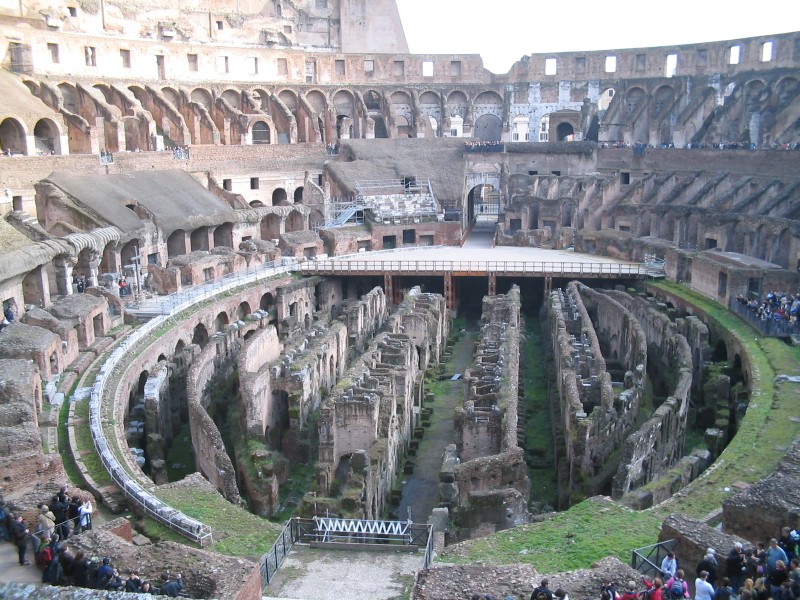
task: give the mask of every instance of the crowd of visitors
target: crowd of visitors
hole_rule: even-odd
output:
[[[796,294],[780,292],[769,291],[766,295],[764,299],[760,300],[756,298],[748,298],[741,294],[737,296],[737,303],[745,306],[755,314],[763,321],[771,320],[795,323],[800,311],[800,293]]]
[[[776,143],[758,146],[757,144],[745,142],[722,142],[718,143],[705,144],[689,143],[684,148],[689,149],[739,150],[789,150],[800,151],[800,142],[792,143]],[[675,148],[674,143],[663,143],[659,145],[647,144],[640,142],[629,142],[617,141],[607,142],[599,142],[600,148],[627,148],[644,147],[649,149],[658,148]]]
[[[107,556],[101,559],[87,557],[83,551],[72,552],[68,546],[68,540],[92,528],[93,506],[91,496],[69,495],[65,485],[57,493],[39,507],[35,523],[26,523],[22,515],[11,512],[4,500],[0,499],[0,541],[12,542],[17,547],[19,566],[31,565],[27,552],[32,546],[34,563],[42,572],[42,582],[52,585],[82,587],[92,589],[146,593],[171,597],[182,597],[184,584],[181,574],[172,575],[164,573],[157,584],[142,580],[133,569],[124,580]]]
[[[188,146],[176,146],[171,148],[174,159],[187,160],[190,158],[190,150]]]
[[[473,141],[465,141],[465,150],[468,152],[501,152],[504,150],[504,146],[503,142],[497,141],[486,141],[477,140]]]
[[[772,539],[767,543],[759,542],[752,548],[746,548],[737,542],[725,557],[718,557],[715,548],[707,548],[702,559],[696,564],[694,572],[698,574],[692,585],[686,580],[686,574],[674,552],[669,551],[661,561],[658,576],[651,578],[643,577],[641,583],[631,580],[621,585],[608,578],[600,585],[599,594],[601,600],[800,600],[800,570],[798,553],[800,549],[800,533],[787,527],[783,527],[780,537]],[[529,600],[568,600],[568,595],[561,587],[553,591],[550,587],[550,581],[545,578],[534,588]],[[471,600],[506,600],[501,596],[478,593],[471,595]],[[727,575],[719,578],[720,571]]]

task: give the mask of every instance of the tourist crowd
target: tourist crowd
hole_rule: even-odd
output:
[[[699,149],[730,150],[789,150],[800,151],[800,142],[792,143],[776,143],[758,146],[757,144],[741,142],[724,142],[720,143],[705,144],[688,143],[684,149]],[[664,149],[667,148],[671,149],[675,147],[674,143],[663,143],[659,145],[647,144],[640,142],[629,142],[617,141],[609,142],[607,141],[598,143],[601,148],[636,148],[640,147],[649,149],[658,148]]]
[[[644,577],[640,583],[631,580],[619,587],[612,579],[605,580],[598,591],[600,600],[744,600],[800,600],[800,570],[798,554],[800,541],[800,534],[788,527],[783,527],[780,537],[764,542],[758,542],[753,548],[746,548],[738,541],[725,557],[718,559],[715,549],[709,547],[695,568],[696,578],[692,587],[687,579],[674,552],[668,552],[661,562],[659,576],[652,578]],[[553,591],[550,587],[550,581],[544,578],[530,595],[530,600],[570,600],[567,594],[561,587]],[[521,595],[508,596],[480,593],[474,593],[470,600],[514,600]],[[724,570],[727,576],[717,578],[719,570]],[[719,560],[724,561],[724,569],[720,569]]]
[[[764,298],[760,300],[756,298],[748,298],[741,294],[737,296],[737,303],[744,305],[762,320],[769,320],[795,322],[800,311],[800,293],[796,294],[780,292],[769,291]]]
[[[26,523],[22,515],[10,512],[5,501],[0,499],[0,541],[9,541],[17,547],[19,564],[23,566],[32,564],[28,559],[28,549],[32,546],[34,563],[42,572],[42,582],[56,586],[73,586],[99,590],[122,591],[176,597],[182,596],[184,583],[180,573],[173,576],[167,573],[162,574],[158,585],[142,580],[135,571],[131,570],[127,578],[123,579],[108,557],[100,559],[87,557],[81,549],[73,554],[66,543],[69,539],[91,529],[93,509],[91,497],[69,496],[66,487],[61,487],[60,491],[39,507],[35,523]]]

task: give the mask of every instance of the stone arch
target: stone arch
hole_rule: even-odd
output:
[[[399,135],[406,133],[412,138],[413,132],[410,126],[413,122],[413,107],[411,97],[407,92],[399,90],[392,93],[389,99],[390,107],[390,111],[395,120]],[[402,118],[405,122],[405,125],[400,125]],[[409,129],[400,129],[407,127]]]
[[[627,91],[625,95],[625,114],[628,118],[635,114],[639,107],[646,97],[646,93],[645,90],[638,86],[634,86]]]
[[[10,151],[14,154],[27,155],[26,132],[25,128],[21,121],[13,117],[5,117],[0,123],[0,145],[4,152]]]
[[[166,86],[161,88],[161,92],[168,102],[170,102],[176,109],[182,104],[181,100],[181,96],[179,92],[174,88]]]
[[[144,398],[145,388],[150,373],[146,370],[142,370],[136,381],[136,386],[130,390],[128,411],[130,412],[135,410],[136,405],[140,403]]]
[[[288,89],[284,89],[278,93],[278,97],[294,115],[296,112],[298,105],[298,101],[297,94],[293,91]]]
[[[256,199],[249,202],[249,206],[256,208],[264,207],[266,205],[260,200]]]
[[[264,121],[259,120],[252,123],[251,138],[253,144],[271,144],[271,133],[269,125]]]
[[[279,215],[275,214],[270,214],[262,218],[260,226],[262,240],[271,240],[278,239],[280,235],[280,225],[281,219]]]
[[[61,132],[57,123],[50,119],[46,118],[42,118],[37,121],[34,127],[34,141],[36,150],[41,153],[46,154],[62,154],[61,141]]]
[[[348,117],[352,119],[355,113],[354,108],[354,98],[351,92],[344,90],[339,90],[334,95],[332,99],[332,103],[335,109],[337,117],[344,116]]]
[[[567,122],[560,122],[556,128],[556,137],[557,141],[573,141],[574,137],[574,129],[572,124]]]
[[[148,149],[147,136],[147,129],[137,117],[127,116],[121,119],[124,130],[126,148],[129,150],[134,150],[143,148]]]
[[[192,344],[198,345],[202,349],[204,349],[208,343],[209,339],[209,335],[207,329],[203,323],[198,323],[195,327],[193,331],[192,340]]]
[[[261,310],[268,311],[275,307],[274,295],[270,292],[265,292],[261,297],[259,304],[259,309]]]
[[[771,94],[769,87],[759,78],[746,82],[744,91],[745,109],[748,113],[758,112],[765,108],[765,104]]]
[[[288,215],[286,219],[285,225],[285,229],[286,233],[305,230],[304,222],[304,218],[301,212],[293,209]]]
[[[205,251],[209,251],[209,244],[208,227],[204,226],[201,226],[191,232],[190,237],[191,252],[200,250]]]
[[[176,344],[174,349],[173,356],[173,357],[181,353],[185,347],[185,342],[181,339],[179,339]]]
[[[248,315],[252,314],[252,311],[250,305],[247,301],[242,301],[237,308],[237,316],[238,320],[244,320]]]
[[[653,105],[653,113],[658,116],[661,112],[672,104],[675,92],[673,87],[669,85],[660,85],[655,91],[653,95],[654,100]]]
[[[57,86],[62,95],[63,105],[64,109],[74,114],[82,114],[81,108],[80,95],[76,87],[68,82],[63,82]]]
[[[170,258],[187,254],[186,253],[186,239],[185,230],[179,229],[172,232],[169,236],[167,242],[167,250],[169,259]]]
[[[122,246],[120,252],[121,270],[124,266],[133,264],[133,257],[137,256],[139,251],[139,241],[138,238],[129,241]]]
[[[104,98],[107,103],[118,106],[119,108],[119,104],[115,100],[116,95],[109,85],[102,83],[98,83],[91,86],[96,90],[100,91]]]
[[[776,91],[776,100],[778,108],[782,109],[789,105],[797,95],[799,82],[798,78],[791,76],[785,76],[780,79],[775,87]]]
[[[321,114],[327,109],[327,100],[325,94],[318,90],[312,90],[307,92],[305,96],[306,100],[316,113]]]
[[[227,89],[223,91],[220,97],[228,103],[232,107],[237,110],[241,110],[242,104],[241,92],[233,89]]]
[[[213,235],[214,244],[214,248],[222,246],[226,247],[233,248],[233,223],[223,223],[215,228]]]
[[[209,112],[213,105],[213,100],[210,92],[203,88],[196,88],[191,91],[190,95],[191,101],[195,102],[205,107]]]
[[[425,91],[420,95],[419,100],[420,105],[440,105],[441,99],[438,93],[431,91]]]
[[[395,123],[397,131],[397,138],[408,138],[412,137],[413,131],[408,119],[405,116],[399,115],[395,117]]]
[[[298,186],[294,191],[293,195],[293,199],[295,204],[302,204],[303,202],[303,197],[304,187],[302,186]]]
[[[224,311],[220,311],[216,316],[214,320],[214,328],[215,332],[224,332],[230,322],[228,314]]]
[[[501,118],[493,114],[484,114],[477,118],[475,122],[474,137],[482,141],[500,141],[502,133],[502,123]]]
[[[285,206],[289,205],[287,191],[283,188],[279,187],[274,190],[272,194],[272,206]]]

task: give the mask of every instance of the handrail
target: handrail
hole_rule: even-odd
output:
[[[213,543],[211,527],[188,516],[155,497],[129,475],[112,450],[104,431],[101,417],[102,403],[108,381],[130,348],[143,341],[153,332],[167,322],[170,314],[187,309],[213,296],[290,270],[297,263],[291,259],[277,265],[273,263],[229,279],[191,289],[189,293],[175,295],[176,304],[172,305],[168,314],[163,314],[143,324],[122,341],[103,363],[93,386],[89,403],[90,408],[89,423],[94,446],[103,465],[116,485],[146,514],[202,546]]]
[[[494,274],[500,274],[568,276],[595,275],[644,276],[651,272],[645,264],[564,262],[544,261],[464,261],[442,260],[376,260],[355,258],[351,259],[338,258],[309,261],[298,265],[297,270],[301,272],[329,273],[380,272],[439,272],[443,273],[462,272]]]

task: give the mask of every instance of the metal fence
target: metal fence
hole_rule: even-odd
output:
[[[433,549],[432,525],[418,524],[407,521],[365,520],[324,517],[305,518],[293,517],[286,524],[270,550],[262,556],[260,563],[262,582],[262,591],[265,591],[295,543],[338,544],[342,543],[371,545],[383,548],[415,546],[424,549],[423,568],[428,569],[432,561]]]
[[[436,260],[378,260],[338,257],[334,259],[320,259],[299,264],[295,270],[304,273],[328,274],[377,273],[462,273],[533,276],[582,277],[612,276],[631,277],[644,277],[652,271],[642,264],[602,263],[531,261],[458,261]]]
[[[632,550],[631,566],[638,571],[645,575],[652,577],[661,576],[661,563],[669,551],[673,551],[677,544],[677,540],[673,539],[652,545]]]

